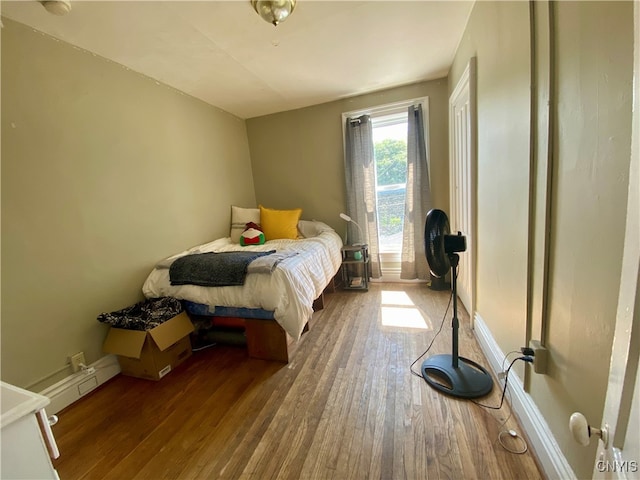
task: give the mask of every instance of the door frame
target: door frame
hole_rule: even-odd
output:
[[[476,57],[471,57],[455,88],[449,98],[449,186],[450,216],[452,220],[452,225],[460,225],[459,212],[467,218],[469,226],[463,233],[467,238],[467,258],[464,264],[469,273],[468,291],[463,292],[460,298],[469,313],[471,328],[474,327],[476,304],[477,231],[477,103],[476,99],[477,85],[477,76]],[[455,108],[466,99],[468,106],[468,120],[465,138],[458,138],[455,121]],[[456,145],[460,141],[465,142],[468,157],[468,161],[461,165],[455,155]],[[460,187],[465,189],[461,196],[456,186],[459,178],[464,179]]]

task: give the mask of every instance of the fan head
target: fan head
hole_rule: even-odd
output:
[[[433,209],[428,212],[426,219],[424,235],[425,251],[431,273],[434,277],[439,278],[445,276],[451,267],[449,257],[445,249],[445,238],[450,235],[450,228],[448,218],[444,211],[437,209]]]

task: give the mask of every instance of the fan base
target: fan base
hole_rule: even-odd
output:
[[[452,396],[463,398],[474,398],[481,397],[488,394],[492,389],[493,385],[493,381],[486,369],[471,360],[462,357],[458,357],[458,367],[454,369],[452,355],[444,354],[433,356],[424,361],[422,365],[422,374],[426,382],[435,389]]]

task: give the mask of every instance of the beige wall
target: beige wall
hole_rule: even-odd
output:
[[[477,57],[477,112],[478,116],[477,149],[478,160],[477,177],[477,289],[476,308],[491,329],[497,342],[506,352],[522,346],[525,339],[527,262],[529,155],[529,76],[530,78],[528,2],[476,2],[450,72],[449,83],[452,91],[471,57]],[[504,328],[493,328],[498,325]]]
[[[228,234],[231,204],[255,204],[249,152],[244,121],[108,61],[41,34],[12,21],[3,18],[2,47],[2,380],[38,391],[71,373],[65,366],[68,356],[83,350],[89,363],[102,356],[101,345],[107,329],[95,319],[99,313],[122,308],[142,298],[141,285],[157,260],[188,247]]]
[[[552,425],[566,426],[568,416],[574,411],[581,411],[595,425],[600,425],[606,392],[620,281],[626,212],[630,155],[633,41],[633,3],[558,2],[556,6],[556,38],[557,138],[553,171],[550,275],[547,343],[552,357],[549,375],[532,378],[532,396]],[[566,449],[565,454],[571,463],[577,465],[576,473],[586,475],[594,465],[584,461],[585,451],[573,442],[567,428],[557,428],[556,437]],[[590,459],[595,458],[595,443],[589,449]]]
[[[299,207],[303,208],[303,218],[324,221],[341,232],[345,231],[344,223],[338,216],[346,208],[342,122],[341,113],[413,98],[428,96],[430,109],[430,134],[431,178],[433,202],[434,207],[448,208],[448,96],[446,79],[438,79],[291,111],[249,119],[247,125],[257,201],[269,207],[282,209]]]
[[[530,336],[540,338],[543,321],[547,327],[544,339],[551,355],[548,375],[530,374],[529,391],[578,478],[591,478],[595,455],[595,441],[588,450],[571,440],[567,425],[571,412],[582,411],[593,425],[599,425],[605,397],[620,277],[630,150],[633,27],[632,2],[555,2],[555,76],[552,82],[557,95],[551,106],[551,118],[556,120],[554,151],[551,160],[551,183],[547,194],[544,183],[546,168],[543,152],[535,151],[532,175],[538,183],[532,191],[529,182],[529,145],[546,148],[548,121],[544,108],[551,83],[543,81],[550,59],[545,14],[536,15],[537,72],[538,88],[534,103],[538,117],[530,134],[529,4],[524,2],[476,2],[449,78],[452,89],[470,56],[478,57],[478,314],[484,319],[502,350],[507,352],[525,345]],[[543,263],[540,226],[545,227],[539,207],[550,204],[550,266],[548,282],[540,287]],[[529,193],[536,208],[531,214],[538,231],[529,231]],[[533,252],[531,267],[527,267],[528,253]],[[526,292],[530,286],[533,293],[528,303]],[[546,313],[538,307],[548,301]]]

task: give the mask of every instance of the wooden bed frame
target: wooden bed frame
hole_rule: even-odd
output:
[[[249,357],[288,363],[291,359],[298,346],[304,338],[304,334],[309,330],[309,324],[307,323],[304,328],[300,339],[296,341],[273,319],[240,318],[236,317],[237,320],[244,322],[248,353]],[[313,312],[318,311],[323,309],[325,300],[324,295],[335,291],[335,279],[332,279],[322,293],[313,303]]]

